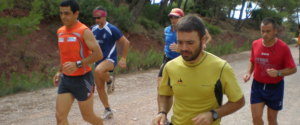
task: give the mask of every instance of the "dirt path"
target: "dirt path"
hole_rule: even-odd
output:
[[[158,69],[153,69],[151,70],[138,72],[130,74],[116,76],[116,89],[114,93],[109,96],[111,107],[115,116],[112,120],[103,121],[105,125],[146,125],[150,124],[153,118],[157,113],[156,90]],[[32,92],[23,92],[13,95],[0,98],[0,125],[52,125],[56,124],[55,113],[55,104],[57,88],[50,88]],[[242,77],[246,72],[248,65],[251,52],[247,51],[237,54],[232,54],[221,57],[227,60],[234,70],[239,83],[244,93],[246,100],[246,104],[242,109],[231,115],[222,118],[222,125],[251,125],[252,121],[251,119],[250,104],[249,100],[250,94],[251,82],[245,83],[242,82]],[[299,71],[295,74],[285,78],[285,93],[283,110],[279,112],[278,121],[280,125],[295,125],[300,123],[300,98],[299,84],[300,78],[300,73]],[[78,106],[77,101],[75,101],[69,114],[69,121],[71,125],[87,125],[89,124],[82,119]],[[96,114],[100,116],[104,110],[103,106],[96,92],[95,95],[94,107]],[[291,45],[290,47],[295,61],[298,62],[298,49]],[[266,122],[266,107],[265,109],[263,118]],[[173,112],[170,112],[168,116],[170,118]],[[223,102],[227,101],[226,95]]]

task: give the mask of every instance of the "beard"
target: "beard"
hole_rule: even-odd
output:
[[[203,42],[200,41],[200,45],[194,52],[190,51],[181,51],[180,53],[185,61],[191,61],[196,60],[199,55],[201,52],[202,48],[202,44],[201,43]],[[185,53],[189,53],[192,55],[190,56],[185,56],[182,54],[183,52]]]

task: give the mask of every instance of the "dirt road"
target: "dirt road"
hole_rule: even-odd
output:
[[[116,76],[116,89],[113,94],[109,95],[109,101],[115,117],[104,122],[105,125],[149,125],[154,117],[157,113],[156,91],[158,68],[146,71],[142,71],[130,74]],[[56,125],[55,112],[55,104],[57,88],[50,88],[32,92],[23,92],[13,95],[0,98],[0,125]],[[246,104],[242,109],[231,115],[222,118],[222,125],[250,125],[252,124],[249,99],[250,95],[251,82],[243,83],[242,77],[246,72],[248,66],[250,55],[250,51],[222,56],[223,59],[227,60],[234,70],[239,83],[244,93]],[[297,73],[291,76],[285,77],[285,93],[283,106],[283,110],[279,114],[278,119],[279,125],[296,125],[300,123],[300,90],[299,92],[300,70]],[[70,125],[87,125],[89,124],[82,119],[78,106],[77,101],[75,101],[72,107],[68,117]],[[103,106],[96,92],[95,92],[94,107],[96,114],[100,116],[104,110]],[[292,45],[290,46],[295,62],[298,62],[298,49]],[[266,107],[265,109],[263,119],[267,122],[266,113]],[[227,101],[226,95],[223,102]],[[168,116],[170,119],[172,112]]]

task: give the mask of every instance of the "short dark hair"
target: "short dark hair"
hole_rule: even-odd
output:
[[[99,10],[105,11],[106,13],[106,9],[105,8],[101,6],[97,6],[94,10],[94,11]]]
[[[272,24],[274,29],[277,29],[277,25],[276,21],[272,18],[268,17],[269,18],[266,18],[262,20],[262,24],[267,25],[271,23]]]
[[[77,11],[79,11],[79,5],[77,1],[75,0],[63,0],[60,4],[61,7],[66,7],[70,6],[71,11],[74,13]]]
[[[189,32],[196,31],[198,32],[198,36],[199,36],[201,42],[201,38],[205,35],[205,25],[202,20],[198,15],[194,14],[190,14],[188,15],[183,17],[177,22],[176,26],[176,30],[178,31]]]

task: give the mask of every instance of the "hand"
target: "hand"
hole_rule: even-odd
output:
[[[245,74],[247,75],[244,75],[243,79],[246,84],[247,80],[248,82],[251,76],[250,74]]]
[[[203,45],[202,43],[203,50],[207,47],[206,43],[204,43]]]
[[[166,115],[162,113],[158,114],[154,119],[153,118],[152,125],[164,125],[164,124],[166,120]]]
[[[118,62],[118,66],[119,65],[121,69],[125,69],[126,67],[126,61],[122,59]]]
[[[67,74],[71,74],[75,72],[78,68],[76,64],[76,62],[67,62],[63,64],[63,71]]]
[[[269,76],[274,77],[278,77],[278,70],[276,70],[272,68],[273,69],[267,69],[267,72]]]
[[[202,113],[197,116],[196,117],[191,120],[196,122],[193,124],[195,125],[211,125],[213,121],[212,114],[211,112],[204,112],[206,113]]]
[[[56,87],[58,87],[60,79],[61,79],[62,72],[57,72],[53,78],[53,85]]]
[[[177,45],[174,41],[171,45],[170,43],[169,49],[170,47],[171,51],[176,52],[180,51],[178,49],[178,43]]]

